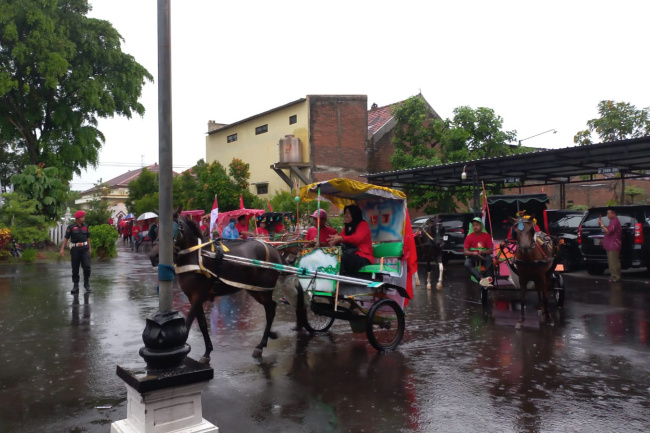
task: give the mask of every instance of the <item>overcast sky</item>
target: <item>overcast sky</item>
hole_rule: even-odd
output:
[[[641,108],[650,106],[647,48],[650,1],[424,1],[261,1],[171,0],[173,141],[173,165],[178,172],[205,158],[205,137],[208,119],[227,124],[312,94],[367,94],[369,104],[388,105],[421,92],[442,118],[451,117],[456,106],[489,107],[504,119],[504,130],[516,130],[520,140],[552,129],[558,130],[524,141],[529,146],[548,148],[573,147],[573,135],[586,127],[586,121],[597,116],[597,103],[604,99],[629,102]],[[73,189],[87,189],[101,178],[106,181],[130,169],[158,162],[157,82],[145,85],[142,101],[147,110],[144,117],[107,119],[98,125],[107,138],[100,155],[100,165],[73,179]],[[124,38],[123,51],[132,55],[157,78],[156,0],[91,0],[93,9],[89,16],[109,20]]]

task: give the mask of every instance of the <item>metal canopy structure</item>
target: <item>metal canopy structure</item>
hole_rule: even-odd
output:
[[[620,173],[620,178],[626,179],[650,176],[645,170],[650,170],[650,137],[639,138],[552,150],[545,150],[522,154],[441,165],[369,174],[364,175],[369,183],[396,188],[403,187],[418,188],[472,187],[473,178],[477,177],[484,183],[508,188],[509,187],[562,184],[593,181],[596,174]],[[460,178],[464,170],[467,174],[466,179]]]

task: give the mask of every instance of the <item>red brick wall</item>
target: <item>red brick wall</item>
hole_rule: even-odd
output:
[[[368,172],[366,147],[367,131],[367,99],[366,95],[352,96],[329,96],[309,95],[310,111],[310,148],[313,177],[317,180],[323,180],[338,177],[345,177],[354,179],[365,180],[358,175]]]
[[[390,160],[395,150],[395,145],[391,142],[394,135],[394,131],[392,130],[386,134],[369,149],[368,160],[368,173],[379,173],[393,170]]]
[[[601,180],[592,181],[594,182],[570,184],[565,186],[566,204],[567,208],[571,199],[574,205],[583,205],[588,207],[605,206],[607,202],[613,199],[619,200],[621,192],[621,184],[620,179],[613,180],[604,178]],[[549,208],[558,210],[561,206],[560,197],[560,185],[549,185],[547,186],[525,187],[521,189],[521,194],[545,192],[549,197]],[[644,190],[644,193],[634,197],[634,204],[641,204],[650,203],[650,181],[641,179],[625,179],[625,187],[632,185]],[[519,194],[519,189],[505,190],[505,194]],[[626,195],[625,200],[625,204],[632,204],[630,197]]]

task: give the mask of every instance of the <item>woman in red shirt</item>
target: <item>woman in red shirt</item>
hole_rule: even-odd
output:
[[[361,209],[356,205],[349,205],[344,208],[344,227],[339,235],[330,236],[329,241],[330,245],[336,245],[340,244],[344,247],[341,259],[341,273],[348,273],[356,271],[364,266],[372,264],[374,260],[370,228],[368,223],[363,219]]]
[[[258,227],[255,230],[255,234],[259,237],[263,237],[268,238],[269,236],[269,232],[267,228],[266,230],[266,220],[261,220]]]

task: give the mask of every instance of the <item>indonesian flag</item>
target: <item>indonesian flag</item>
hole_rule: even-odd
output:
[[[269,198],[267,198],[267,203],[269,211],[269,212],[273,212],[271,204]]]
[[[211,235],[217,225],[218,213],[219,215],[218,206],[217,195],[215,193],[215,197],[212,209],[210,215],[210,233]]]
[[[412,276],[417,272],[418,265],[416,247],[413,232],[409,215],[407,210],[405,221],[405,227],[403,252],[403,256],[406,261],[407,269],[407,279],[405,288],[410,297],[413,298],[414,291],[413,290],[413,280]],[[410,299],[405,299],[404,304],[405,308]]]
[[[240,209],[244,209],[245,208],[243,199],[243,195],[240,195]]]

